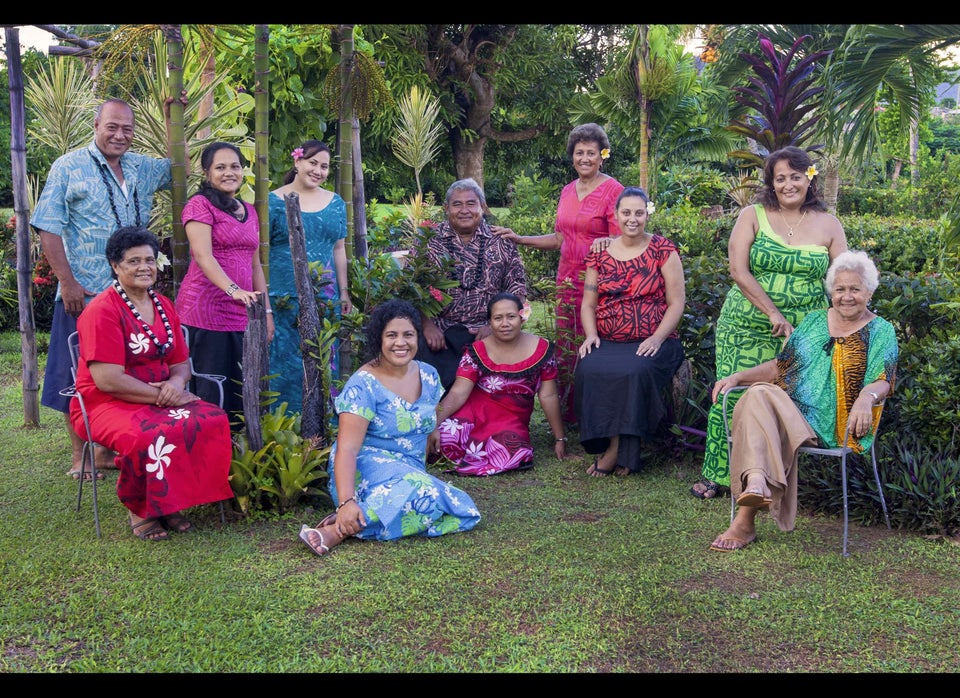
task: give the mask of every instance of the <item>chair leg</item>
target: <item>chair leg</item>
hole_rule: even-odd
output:
[[[881,481],[879,475],[877,462],[875,452],[875,448],[876,438],[871,445],[871,451],[870,453],[871,461],[883,512],[888,529],[892,529]]]
[[[98,512],[97,480],[96,473],[95,448],[93,441],[85,440],[81,452],[81,465],[78,489],[76,509],[79,513],[81,505],[85,476],[88,471],[91,475],[92,499],[92,504],[96,533],[98,538],[101,537],[101,531]]]
[[[843,557],[848,557],[848,497],[847,480],[846,457],[846,450],[841,457],[842,492],[843,498],[843,546],[842,551]]]

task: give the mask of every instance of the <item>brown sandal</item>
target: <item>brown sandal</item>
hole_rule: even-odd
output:
[[[134,534],[143,541],[160,541],[169,539],[168,533],[157,519],[145,519],[135,524],[131,522],[131,528]]]
[[[161,516],[159,520],[164,529],[181,533],[189,532],[193,527],[193,523],[180,513],[176,513],[165,516]]]
[[[729,494],[729,487],[720,484],[705,478],[701,478],[694,486],[690,488],[690,493],[700,499],[707,499],[718,498]],[[697,484],[703,486],[703,491],[699,492],[696,488]]]

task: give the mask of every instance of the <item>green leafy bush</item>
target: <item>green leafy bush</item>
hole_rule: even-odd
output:
[[[530,236],[553,234],[555,230],[557,201],[559,197],[559,189],[546,180],[542,180],[536,174],[531,177],[522,174],[514,183],[513,204],[502,219],[501,224],[510,228],[519,235]],[[518,244],[518,250],[526,272],[528,297],[532,300],[546,300],[555,289],[555,282],[560,256],[559,250],[545,250]]]
[[[286,402],[259,417],[264,446],[256,451],[251,449],[245,433],[238,434],[234,439],[230,476],[230,482],[238,506],[244,514],[273,511],[281,514],[302,503],[320,501],[327,509],[334,505],[325,487],[328,477],[327,468],[330,446],[321,447],[317,439],[305,439],[300,436],[300,414],[286,414]]]
[[[931,534],[956,535],[960,530],[960,454],[956,441],[952,441],[944,447],[925,441],[923,436],[902,432],[896,439],[888,439],[882,442],[882,476],[892,523],[897,526]]]

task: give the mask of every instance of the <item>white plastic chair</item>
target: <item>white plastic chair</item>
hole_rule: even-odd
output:
[[[85,475],[89,472],[91,476],[92,494],[92,504],[96,533],[101,538],[101,532],[98,511],[97,488],[97,480],[95,468],[95,444],[92,438],[89,421],[82,394],[76,388],[76,382],[79,360],[79,333],[75,331],[68,336],[68,348],[71,361],[71,373],[74,383],[58,392],[62,395],[77,400],[83,417],[85,433],[78,435],[84,440],[81,457],[81,464],[76,506],[76,511],[80,511]]]
[[[798,454],[807,454],[836,457],[840,459],[843,503],[843,528],[842,553],[844,557],[848,557],[848,497],[847,474],[847,456],[855,451],[850,447],[845,445],[834,448],[828,448],[817,446],[801,446],[798,450]],[[879,427],[870,446],[869,456],[874,475],[887,528],[892,529],[879,474],[875,451],[875,447],[879,434]],[[727,402],[729,396],[732,392],[745,390],[750,386],[737,386],[730,389],[723,394],[723,419],[727,443],[728,464],[732,462],[732,438],[730,430]],[[732,524],[735,515],[736,505],[735,498],[731,495],[731,508],[730,519]],[[843,444],[848,442],[849,431],[844,438]]]

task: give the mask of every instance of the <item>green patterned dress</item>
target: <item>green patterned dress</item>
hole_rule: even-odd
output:
[[[824,279],[830,260],[827,248],[820,245],[789,246],[772,230],[762,205],[754,205],[758,221],[758,231],[749,253],[750,272],[786,319],[796,328],[810,310],[829,307],[824,287]],[[772,326],[768,318],[748,300],[735,284],[728,293],[717,322],[716,333],[716,378],[720,379],[740,370],[748,369],[775,357],[783,345],[783,338],[771,336]],[[730,481],[726,442],[722,416],[722,402],[712,404],[708,417],[707,434],[702,476],[727,487]],[[731,394],[728,404],[731,414],[736,401]]]

